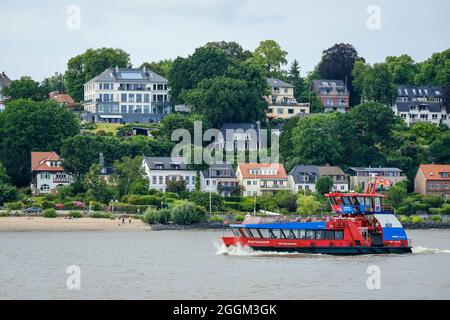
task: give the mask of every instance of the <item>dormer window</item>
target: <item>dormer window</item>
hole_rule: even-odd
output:
[[[442,178],[449,178],[449,173],[447,172],[442,172],[441,174]]]
[[[161,163],[155,163],[155,169],[161,169],[159,170],[164,169],[164,165]]]

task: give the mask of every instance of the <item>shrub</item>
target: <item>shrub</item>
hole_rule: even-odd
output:
[[[439,196],[429,195],[422,197],[422,202],[428,206],[429,207],[433,208],[437,208],[441,207],[444,203],[445,202],[443,197]]]
[[[82,214],[78,211],[70,211],[68,216],[74,218],[81,218],[82,216]]]
[[[104,207],[101,203],[95,201],[91,201],[90,204],[90,209],[94,211],[101,211],[105,208]]]
[[[402,206],[396,210],[396,213],[399,214],[403,215],[408,214],[410,213],[408,207],[404,206]]]
[[[56,218],[57,216],[57,215],[56,211],[57,210],[49,208],[51,209],[45,209],[43,212],[43,217],[46,218]]]
[[[419,216],[411,216],[411,222],[415,224],[423,222],[423,218]]]
[[[437,215],[441,214],[441,209],[439,208],[430,208],[428,211],[429,213],[433,215]]]
[[[42,201],[41,207],[44,209],[48,209],[53,208],[55,207],[54,203],[53,203],[49,201],[46,200]]]
[[[241,202],[243,198],[241,197],[227,197],[226,196],[225,201],[230,202],[236,203]]]
[[[211,202],[212,210],[215,211],[222,211],[224,208],[224,201],[222,197],[216,193],[196,192],[191,192],[188,196],[189,201],[193,202],[197,205],[202,207],[209,211],[210,202],[210,198],[211,198]]]
[[[240,214],[238,214],[234,216],[234,220],[240,222],[244,221],[245,220],[245,216]]]
[[[5,205],[8,210],[18,210],[22,209],[22,203],[20,202],[13,202],[9,203],[6,203]]]
[[[90,215],[91,218],[100,219],[111,219],[114,217],[111,214],[102,212],[96,212]]]
[[[0,217],[9,217],[10,216],[10,212],[0,212]]]
[[[412,221],[410,217],[406,216],[401,216],[400,219],[401,222],[404,223],[411,223],[411,221]]]
[[[127,201],[129,204],[136,205],[151,205],[160,207],[161,205],[161,200],[159,197],[152,195],[145,195],[141,196],[133,195],[128,197]]]
[[[176,224],[188,225],[203,222],[205,222],[207,218],[207,214],[205,209],[193,203],[187,201],[183,201],[172,209],[172,213],[173,219]]]
[[[440,210],[440,213],[446,215],[450,215],[450,204],[446,204],[448,203],[444,204]]]
[[[442,221],[442,217],[439,215],[435,215],[431,216],[430,220],[434,222],[440,222]]]
[[[218,215],[214,215],[210,217],[209,222],[213,222],[224,223],[224,218],[222,216]]]
[[[171,218],[171,214],[170,210],[166,209],[157,210],[157,209],[150,208],[144,213],[143,220],[144,222],[148,224],[165,224],[169,223]]]

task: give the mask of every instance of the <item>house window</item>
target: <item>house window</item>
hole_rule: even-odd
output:
[[[157,184],[157,177],[155,176],[152,177],[152,182],[154,185]]]
[[[46,184],[42,184],[40,187],[40,191],[45,192],[51,191],[50,190],[50,186]]]
[[[43,179],[48,179],[46,180],[50,179],[50,173],[48,172],[43,172],[40,174],[40,178]]]
[[[288,113],[290,114],[294,114],[294,109],[288,109]]]
[[[163,184],[163,176],[159,176],[159,184]]]

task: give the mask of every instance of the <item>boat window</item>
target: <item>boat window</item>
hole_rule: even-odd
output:
[[[342,197],[336,197],[335,199],[336,205],[342,205],[343,203],[342,199],[340,198]]]
[[[360,205],[365,205],[364,197],[357,197],[357,199]]]
[[[239,229],[237,229],[233,228],[232,230],[233,234],[237,237],[241,237],[241,232],[240,234]]]
[[[247,229],[243,228],[242,230],[241,228],[241,232],[245,238],[249,238],[253,237],[249,234]]]
[[[298,239],[305,239],[306,237],[306,230],[301,229],[299,230],[298,231]]]
[[[289,229],[290,230],[284,230],[285,236],[286,234],[287,239],[296,239],[296,238],[295,234],[293,230]]]
[[[267,230],[269,231],[269,238],[276,239],[278,238],[275,234],[272,229]]]
[[[262,238],[261,234],[260,234],[258,229],[249,229],[249,231],[255,239],[256,238]]]
[[[267,229],[260,229],[260,233],[261,233],[263,238],[268,239],[270,238],[269,230]]]
[[[335,237],[334,231],[325,231],[325,239],[330,240],[334,240],[334,235]]]
[[[375,201],[375,206],[381,207],[381,200],[379,197],[374,199]]]
[[[316,231],[315,234],[315,238],[316,240],[320,240],[324,239],[324,231]]]
[[[315,234],[314,230],[307,230],[306,233],[306,239],[312,240],[315,239]]]
[[[254,238],[253,234],[250,229],[246,229],[247,234],[248,232],[249,238]]]
[[[336,204],[335,199],[334,197],[331,197],[329,198],[331,205],[335,205]]]
[[[343,203],[346,205],[350,205],[351,204],[348,197],[342,197]]]
[[[344,231],[335,231],[335,239],[338,240],[343,240],[344,238]]]
[[[286,230],[280,229],[279,232],[276,233],[280,235],[279,236],[278,238],[282,239],[286,239],[287,238],[286,235],[288,231],[289,230]]]

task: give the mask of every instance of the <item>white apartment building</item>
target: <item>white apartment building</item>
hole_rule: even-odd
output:
[[[239,164],[237,168],[236,175],[240,185],[243,187],[243,192],[244,196],[259,196],[265,194],[273,194],[278,191],[289,190],[288,183],[288,177],[282,164],[270,164],[250,163],[248,164]]]
[[[159,157],[144,157],[143,162],[143,167],[145,174],[149,181],[149,189],[156,189],[162,192],[166,192],[170,181],[176,181],[185,180],[186,191],[194,191],[197,177],[197,172],[193,170],[189,170],[183,158]]]
[[[96,122],[132,123],[157,122],[161,120],[164,115],[171,112],[169,93],[168,80],[150,70],[129,68],[116,68],[108,69],[89,81],[84,86],[84,100],[83,104],[85,112],[83,115],[84,120]]]
[[[217,193],[225,197],[233,196],[239,189],[239,183],[233,168],[231,164],[211,164],[208,169],[201,172],[201,187],[202,191],[207,192]]]
[[[3,71],[1,74],[0,72],[0,112],[2,112],[3,111],[5,106],[4,105],[5,99],[6,101],[5,97],[2,92],[5,87],[9,87],[10,86],[12,82]]]
[[[421,87],[409,86],[399,86],[397,90],[397,100],[392,108],[395,115],[401,117],[408,126],[421,122],[428,122],[436,125],[443,124],[450,126],[450,115],[446,110],[442,103],[442,98],[443,88],[438,86],[425,86]]]

